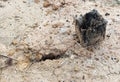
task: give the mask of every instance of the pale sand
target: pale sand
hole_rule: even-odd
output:
[[[55,49],[62,51],[68,50],[65,54],[70,57],[63,57],[59,59],[49,60],[39,62],[35,63],[28,69],[28,68],[20,70],[18,68],[16,64],[14,67],[14,65],[1,70],[0,78],[0,82],[64,82],[62,81],[69,82],[120,82],[120,40],[120,16],[116,16],[120,14],[120,6],[115,4],[114,0],[108,0],[103,1],[101,0],[95,2],[97,3],[86,1],[87,2],[82,2],[78,0],[64,0],[69,4],[65,4],[64,7],[60,7],[57,11],[52,10],[52,6],[45,8],[43,6],[43,0],[40,0],[40,2],[36,4],[34,1],[30,0],[23,0],[27,2],[25,4],[22,0],[9,0],[5,2],[1,1],[0,2],[0,3],[4,5],[6,7],[0,8],[0,43],[0,53],[4,55],[8,55],[9,50],[12,49],[16,49],[16,46],[12,46],[10,45],[13,40],[17,40],[18,41],[17,46],[23,50],[18,51],[13,55],[9,57],[11,57],[15,59],[20,57],[23,58],[25,53],[23,51],[27,49],[25,48],[26,44],[34,51],[29,53],[35,54],[39,52],[44,55],[44,54],[55,53],[60,53],[55,51]],[[73,16],[77,15],[84,14],[95,8],[98,10],[108,22],[106,34],[106,38],[101,44],[99,48],[89,51],[79,45],[79,43],[75,44],[75,40],[73,40],[75,32],[73,20]],[[1,62],[7,59],[5,58],[0,58],[1,64],[0,62],[1,67],[5,65]],[[59,0],[54,1],[56,2],[50,2],[55,4],[60,5]],[[56,24],[59,26],[55,28],[51,27]],[[105,17],[105,13],[110,13],[110,15]],[[24,41],[25,45],[21,44]],[[68,22],[65,21],[68,20]],[[49,38],[52,37],[52,39]]]

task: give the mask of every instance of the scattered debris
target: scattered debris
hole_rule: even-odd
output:
[[[111,82],[115,80],[115,81],[119,81],[120,72],[120,61],[119,52],[120,48],[119,46],[120,44],[119,17],[116,15],[120,13],[118,6],[110,6],[105,5],[104,1],[99,2],[98,1],[94,2],[90,2],[87,0],[83,0],[87,2],[85,2],[78,0],[47,0],[52,4],[48,7],[43,7],[44,0],[39,0],[40,2],[38,4],[33,1],[35,0],[23,0],[27,2],[23,2],[22,0],[8,0],[8,2],[2,2],[3,0],[0,1],[5,7],[1,9],[1,15],[0,20],[1,18],[0,27],[1,32],[0,45],[0,54],[5,56],[0,56],[0,82],[12,82],[16,81],[29,82],[38,82],[36,81],[45,82],[71,82],[75,82],[84,81],[88,82],[92,81],[96,82],[101,80],[102,82],[107,81]],[[111,25],[108,25],[106,32],[106,39],[102,44],[98,46],[93,48],[89,48],[81,47],[80,43],[77,42],[77,35],[75,31],[72,17],[73,15],[87,12],[90,9],[95,7],[96,3],[97,9],[101,11],[100,13],[105,16],[106,11],[111,14],[106,17]],[[9,41],[10,38],[10,44],[12,41],[12,45],[7,45],[2,41]],[[53,4],[60,7],[56,10],[52,9]],[[111,21],[115,18],[115,22]],[[2,33],[6,35],[6,36],[2,36]],[[9,37],[10,34],[13,37]],[[6,37],[3,40],[2,37]],[[103,2],[102,5],[99,3]]]

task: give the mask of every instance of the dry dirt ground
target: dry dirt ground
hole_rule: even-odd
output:
[[[0,0],[0,82],[120,82],[120,4],[120,0],[90,0],[92,1],[84,0],[49,0],[49,2],[43,0],[37,1],[39,0]],[[93,9],[96,9],[108,22],[105,40],[99,45],[89,48],[83,48],[77,41],[75,37],[75,28],[73,16],[78,15],[83,15]]]

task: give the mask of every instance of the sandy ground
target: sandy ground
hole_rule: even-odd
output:
[[[107,0],[103,1],[101,0],[95,1],[91,1],[69,0],[65,0],[65,2],[63,5],[63,0],[55,0],[50,1],[51,4],[45,5],[44,0],[40,0],[40,2],[29,0],[0,0],[0,55],[6,56],[4,57],[0,56],[0,82],[120,82],[120,26],[120,2],[116,3],[117,0]],[[105,40],[99,45],[89,49],[84,48],[79,44],[75,38],[75,27],[74,23],[73,16],[83,14],[93,9],[97,9],[99,12],[108,22]],[[6,63],[7,57],[14,59],[11,66],[8,66],[10,61]],[[50,55],[54,56],[61,55],[57,58],[51,58],[41,59],[45,57]],[[111,14],[107,16],[104,15],[107,13]],[[39,63],[38,60],[42,60]]]

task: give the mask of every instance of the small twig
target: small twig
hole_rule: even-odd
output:
[[[3,57],[11,59],[16,61],[18,60],[8,57],[9,56],[0,55],[0,57]]]
[[[36,62],[31,62],[31,63],[26,69],[25,67],[25,71],[29,70],[29,68]]]

